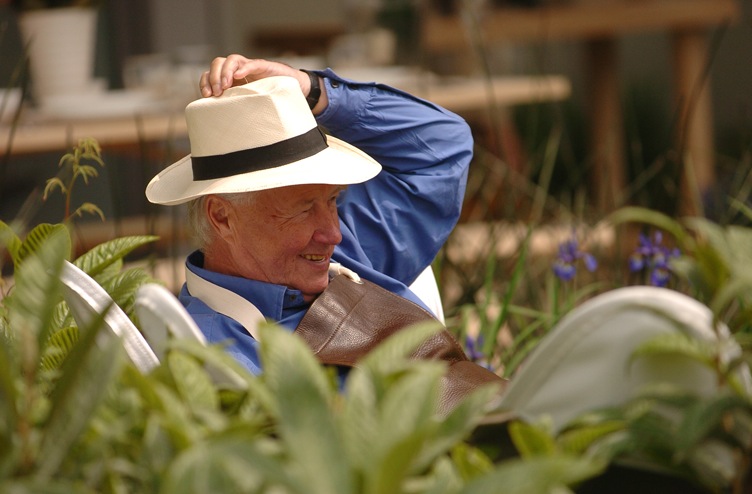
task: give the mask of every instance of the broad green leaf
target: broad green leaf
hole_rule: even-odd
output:
[[[608,435],[625,430],[627,424],[623,421],[618,421],[614,420],[575,428],[564,432],[560,434],[556,441],[562,452],[573,455],[578,455],[582,454],[597,441]]]
[[[25,332],[36,337],[36,348],[27,347],[16,350],[25,358],[39,359],[39,350],[44,347],[51,331],[56,305],[61,299],[62,288],[59,277],[70,240],[67,230],[63,228],[49,228],[43,235],[39,229],[33,256],[28,250],[28,256],[18,267],[15,274],[15,287],[12,295],[3,300],[8,310],[8,321],[16,335]],[[39,361],[27,362],[22,365],[30,365],[36,367]],[[21,342],[29,343],[28,338]]]
[[[676,450],[677,439],[676,434],[677,424],[653,408],[648,410],[631,420],[628,426],[628,430],[637,453],[648,461],[662,462],[666,466],[670,465],[673,454]]]
[[[745,272],[735,276],[721,284],[714,292],[714,296],[709,304],[713,314],[717,315],[721,314],[732,304],[738,299],[742,298],[749,297],[752,292],[752,272]]]
[[[53,236],[59,237],[57,248],[60,249],[58,255],[65,259],[70,258],[71,246],[70,234],[64,224],[54,224],[42,223],[33,228],[27,235],[18,250],[18,254],[19,262],[23,262],[29,255],[38,251],[47,239]]]
[[[45,480],[33,478],[21,478],[17,479],[11,479],[4,481],[0,489],[0,493],[6,494],[96,494],[95,491],[76,481],[60,480]]]
[[[456,445],[469,436],[473,430],[486,416],[486,411],[491,398],[497,394],[498,385],[493,384],[479,387],[467,396],[445,417],[440,419],[438,423],[433,429],[420,454],[414,461],[417,468],[424,468],[437,457],[449,451]]]
[[[387,444],[394,438],[399,438],[409,434],[417,428],[436,425],[436,412],[439,395],[439,387],[441,376],[446,373],[446,363],[438,361],[425,361],[392,384],[379,405],[383,431],[379,436],[378,441]]]
[[[710,440],[704,442],[701,447],[693,448],[686,459],[686,463],[691,466],[695,479],[709,488],[711,492],[731,492],[734,485],[744,481],[744,476],[747,472],[746,469],[738,469],[737,465],[739,453],[727,444],[720,441]]]
[[[0,252],[2,252],[2,247],[4,247],[9,253],[14,265],[17,265],[20,261],[19,252],[22,243],[20,239],[9,225],[2,221],[0,221]]]
[[[512,421],[508,427],[509,433],[513,443],[523,458],[531,458],[541,456],[553,456],[557,451],[557,447],[554,439],[551,434],[540,426],[520,421]]]
[[[251,436],[236,434],[232,436],[222,436],[206,441],[198,442],[177,457],[168,471],[160,492],[167,494],[203,494],[213,492],[221,493],[260,492],[284,492],[304,494],[310,492],[309,486],[298,481],[289,472],[280,459]],[[282,490],[276,490],[271,486],[280,486]]]
[[[190,413],[183,401],[179,399],[175,390],[170,388],[162,382],[156,379],[159,375],[160,367],[148,375],[141,374],[134,366],[128,366],[124,369],[123,378],[123,383],[137,392],[143,402],[143,407],[160,420],[160,424],[169,435],[176,448],[180,449],[188,447],[202,436],[203,431],[192,423]]]
[[[217,410],[219,404],[218,397],[210,379],[203,367],[191,357],[182,353],[176,352],[170,352],[167,356],[167,362],[179,393],[192,409],[197,410],[204,409]]]
[[[397,332],[386,339],[364,357],[359,363],[361,367],[369,369],[376,374],[387,374],[392,371],[404,369],[407,357],[425,341],[433,335],[444,329],[438,321],[430,321],[423,323],[416,324]]]
[[[79,336],[79,328],[76,326],[68,326],[56,331],[50,337],[44,350],[41,364],[43,369],[48,370],[58,369],[64,360],[70,352],[78,340]]]
[[[143,268],[132,268],[124,271],[120,272],[113,276],[107,277],[106,281],[99,283],[106,290],[118,306],[121,307],[126,314],[132,315],[135,301],[135,295],[137,290],[146,283],[155,281]]]
[[[300,482],[306,485],[310,494],[329,494],[352,491],[354,480],[350,471],[342,438],[332,409],[333,393],[325,371],[314,357],[310,349],[295,335],[284,329],[270,325],[262,325],[260,329],[261,357],[264,369],[262,377],[278,401],[278,431],[295,466],[293,470],[299,472]]]
[[[472,479],[488,473],[493,470],[494,466],[490,459],[479,449],[462,442],[458,442],[452,448],[450,454],[459,475],[466,482]]]
[[[575,485],[583,481],[594,477],[603,471],[606,464],[585,458],[580,458],[563,455],[550,457],[544,457],[540,456],[523,459],[509,460],[501,464],[492,472],[468,483],[460,492],[464,494],[551,494],[555,489]]]
[[[121,259],[138,247],[157,240],[158,236],[143,235],[138,236],[129,236],[117,238],[103,243],[95,247],[75,260],[74,264],[91,276],[95,277],[111,264]]]
[[[635,222],[648,224],[667,232],[673,236],[679,244],[685,247],[691,245],[691,240],[682,225],[678,222],[665,214],[645,208],[639,207],[626,207],[618,210],[607,217],[606,221],[612,224],[617,225],[624,223]]]
[[[205,432],[203,428],[198,425],[194,419],[190,409],[187,405],[179,396],[175,390],[160,382],[153,386],[153,391],[159,399],[156,408],[162,421],[162,426],[167,431],[175,444],[181,449],[189,446],[204,437]],[[148,383],[148,376],[144,379]]]
[[[631,362],[640,357],[652,355],[677,355],[689,358],[711,368],[715,368],[715,360],[717,353],[717,345],[712,342],[700,340],[680,332],[663,333],[639,345],[634,351],[630,358]]]
[[[446,457],[442,457],[437,460],[427,475],[422,477],[409,479],[404,485],[403,492],[427,494],[457,494],[462,486],[463,481],[458,472],[458,463],[462,463],[465,458],[468,463],[472,462],[474,457],[473,453],[468,452],[467,455],[460,454],[450,459]],[[484,455],[476,450],[479,457]]]
[[[21,379],[21,372],[18,355],[14,355],[14,349],[10,345],[0,344],[0,477],[6,471],[14,468],[15,461],[14,456],[19,453],[18,445],[14,436],[17,427],[19,415],[24,412],[18,410],[19,401],[17,384]]]
[[[344,394],[345,398],[340,419],[341,428],[347,451],[347,455],[353,468],[364,472],[373,453],[372,446],[376,441],[380,432],[379,425],[379,412],[378,407],[379,399],[373,374],[359,367],[351,370],[346,380]]]
[[[683,418],[679,426],[677,434],[677,448],[680,454],[687,452],[716,430],[720,431],[726,428],[725,419],[733,419],[733,412],[741,411],[748,415],[752,410],[752,405],[749,400],[739,396],[725,394],[712,397],[705,401],[699,401],[694,406],[683,409]]]
[[[375,442],[371,445],[373,451],[365,482],[365,492],[373,494],[385,494],[397,492],[408,474],[417,473],[414,460],[419,454],[437,424],[436,411],[439,381],[445,370],[445,366],[435,362],[424,362],[425,365],[418,367],[398,380],[389,388],[380,407],[381,411],[379,430]]]
[[[82,331],[78,342],[61,368],[61,376],[53,392],[49,419],[45,427],[41,449],[44,453],[39,459],[39,472],[42,477],[53,477],[74,444],[87,427],[97,408],[103,400],[110,385],[112,385],[123,362],[124,349],[120,340],[113,335],[98,332],[102,321],[101,316],[92,321],[93,326]],[[109,337],[101,338],[102,333]]]

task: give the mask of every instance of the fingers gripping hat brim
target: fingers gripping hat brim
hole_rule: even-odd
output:
[[[188,105],[186,112],[191,149],[190,154],[159,173],[147,186],[146,195],[150,202],[166,205],[175,205],[209,194],[247,192],[303,184],[322,184],[345,185],[364,182],[378,174],[382,167],[364,152],[332,136],[318,135],[315,121],[300,90],[297,80],[291,77],[272,77],[227,90],[221,97],[200,99]]]

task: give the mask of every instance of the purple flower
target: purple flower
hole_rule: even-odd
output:
[[[477,339],[469,335],[467,335],[465,339],[465,349],[469,360],[476,362],[484,360],[485,356],[482,352],[481,349],[483,345],[483,335],[478,335]]]
[[[662,232],[658,231],[654,234],[652,242],[649,236],[640,233],[638,246],[633,254],[629,257],[629,268],[631,272],[649,272],[649,281],[651,285],[662,287],[666,286],[670,278],[671,271],[670,262],[670,258],[678,258],[681,254],[678,248],[670,249],[662,244]]]
[[[574,278],[576,271],[576,262],[581,259],[588,271],[593,272],[597,267],[597,260],[590,254],[580,250],[578,241],[574,235],[570,239],[559,244],[559,253],[553,265],[554,274],[563,281],[569,281]]]
[[[465,340],[465,352],[469,360],[495,373],[495,370],[488,361],[485,354],[482,351],[484,339],[482,335],[478,335],[476,339],[469,335],[466,335]]]

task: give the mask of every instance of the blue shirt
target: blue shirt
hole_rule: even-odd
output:
[[[365,183],[351,185],[339,196],[338,205],[342,242],[334,248],[333,260],[354,271],[362,277],[421,305],[420,299],[407,288],[433,260],[457,222],[461,209],[473,146],[470,129],[460,117],[440,107],[390,87],[374,83],[360,83],[341,78],[329,70],[319,73],[324,76],[329,105],[316,119],[328,132],[368,153],[382,165],[382,172]],[[294,331],[308,309],[301,292],[282,286],[203,270],[203,253],[196,251],[187,258],[186,266],[194,273],[249,300],[268,319]],[[252,372],[259,373],[261,369],[257,341],[237,322],[212,310],[183,287],[179,297],[210,343],[225,342],[229,352]]]

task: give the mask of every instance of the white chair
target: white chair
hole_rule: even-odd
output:
[[[145,338],[161,360],[164,356],[169,338],[180,338],[192,340],[206,346],[206,339],[190,315],[174,295],[164,286],[154,283],[148,283],[141,286],[136,292],[135,305],[135,310],[140,322]],[[246,387],[244,380],[233,371],[220,369],[215,366],[207,365],[206,369],[216,384],[233,389],[242,389]]]
[[[557,324],[525,361],[500,399],[497,409],[511,411],[528,420],[548,416],[556,430],[586,411],[623,404],[651,383],[669,383],[706,397],[719,391],[716,375],[699,362],[677,355],[645,356],[632,360],[634,350],[641,344],[662,334],[680,332],[703,341],[718,342],[711,311],[697,300],[668,289],[644,286],[633,286],[614,290],[594,298],[572,311]],[[721,326],[721,357],[728,360],[740,354],[740,348],[730,336],[727,327]],[[750,386],[749,371],[739,373],[739,378],[749,392]]]
[[[205,345],[207,341],[194,321],[177,299],[168,289],[161,285],[154,283],[148,283],[141,286],[136,292],[135,305],[135,310],[141,324],[144,335],[149,344],[159,359],[163,358],[169,337],[186,338],[194,340]]]
[[[435,276],[430,265],[429,265],[408,288],[419,297],[433,313],[438,320],[445,325],[445,318],[443,309],[443,305]]]
[[[70,308],[73,317],[79,327],[87,327],[100,314],[105,314],[103,323],[111,333],[121,338],[127,354],[138,369],[143,373],[147,373],[159,365],[158,359],[138,329],[104,289],[90,276],[72,263],[65,260],[61,275],[64,288],[64,298]]]

